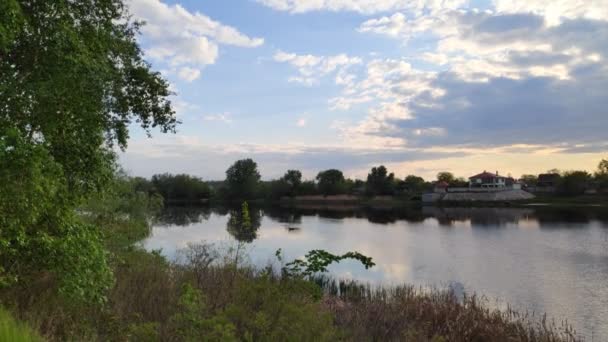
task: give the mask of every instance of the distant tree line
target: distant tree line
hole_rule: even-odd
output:
[[[538,175],[522,175],[521,180],[527,187],[542,187],[547,185],[542,182],[543,178],[549,177],[552,179],[550,186],[553,187],[556,194],[564,196],[575,196],[582,195],[588,192],[608,192],[608,160],[602,160],[598,165],[597,170],[592,174],[586,171],[579,170],[565,171],[560,171],[556,169],[549,170],[544,174]]]
[[[314,179],[305,180],[300,170],[287,170],[281,178],[262,182],[257,163],[250,158],[237,161],[227,169],[224,181],[204,181],[200,178],[184,174],[173,175],[168,173],[155,175],[149,180],[137,177],[135,180],[138,190],[161,195],[167,203],[184,202],[194,203],[211,199],[237,201],[257,199],[276,200],[287,197],[304,196],[317,196],[348,195],[374,197],[379,196],[393,196],[410,199],[419,197],[422,193],[431,191],[438,182],[445,183],[452,187],[468,187],[468,181],[449,172],[439,172],[434,180],[429,181],[415,175],[409,175],[402,179],[398,178],[383,165],[372,167],[365,180],[346,178],[341,170],[331,169],[320,171]],[[601,160],[595,175],[584,171],[575,171],[561,172],[551,169],[547,174],[554,174],[557,180],[555,185],[556,193],[567,196],[580,195],[591,189],[608,190],[608,160]],[[534,187],[538,184],[538,175],[524,175],[519,179],[525,186]]]

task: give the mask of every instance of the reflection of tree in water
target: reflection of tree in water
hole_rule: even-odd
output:
[[[585,227],[593,218],[593,213],[591,210],[583,208],[538,208],[535,212],[535,216],[539,224],[543,228],[551,228],[566,225],[570,228]]]
[[[302,220],[302,212],[297,210],[293,208],[286,208],[274,206],[270,206],[265,208],[264,209],[264,214],[274,220],[281,223],[294,224],[301,224]]]
[[[211,207],[205,206],[198,206],[194,207],[190,206],[169,206],[164,208],[156,217],[156,222],[162,225],[170,225],[185,226],[203,221],[208,219],[212,211]]]
[[[264,207],[264,213],[274,220],[282,223],[293,224],[300,224],[303,216],[315,216],[326,219],[339,220],[347,218],[355,218],[366,219],[370,222],[380,224],[388,224],[403,220],[410,222],[423,222],[428,216],[424,215],[419,207],[406,207],[402,208],[388,207],[371,207],[351,205],[322,205],[306,204],[293,207],[278,206]]]
[[[257,232],[261,225],[261,210],[253,208],[251,209],[244,203],[242,207],[238,209],[232,209],[228,211],[229,217],[227,224],[227,230],[234,238],[240,242],[251,243],[257,238]]]
[[[440,225],[445,226],[452,226],[457,222],[462,222],[469,221],[472,227],[486,228],[491,227],[500,227],[511,223],[516,224],[521,220],[530,217],[533,213],[533,209],[517,208],[461,208],[423,207],[423,213],[437,219]]]

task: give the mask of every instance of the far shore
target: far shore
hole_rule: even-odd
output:
[[[422,203],[420,195],[404,196],[378,196],[374,197],[351,195],[317,195],[305,196],[283,197],[279,200],[261,199],[236,199],[226,200],[217,198],[194,200],[173,200],[165,201],[165,205],[222,205],[239,204],[245,201],[251,204],[264,205],[274,204],[297,207],[314,206],[333,207],[340,208],[345,206],[354,207],[366,207],[389,208],[416,206],[429,206],[446,207],[455,206],[478,207],[531,207],[535,206],[558,207],[608,207],[608,194],[599,194],[575,196],[571,197],[538,193],[534,199],[502,201],[444,201],[433,203]]]

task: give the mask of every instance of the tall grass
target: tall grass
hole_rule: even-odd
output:
[[[18,322],[11,317],[7,312],[0,308],[0,341],[21,342],[33,342],[42,341],[42,339],[29,328],[29,327],[22,323]]]
[[[407,285],[390,287],[373,287],[353,281],[336,281],[325,278],[315,280],[324,288],[326,294],[325,303],[334,317],[337,326],[348,332],[348,339],[357,340],[378,340],[387,341],[408,339],[418,341],[437,339],[452,341],[578,341],[575,331],[565,322],[556,323],[547,321],[546,316],[537,317],[526,313],[520,313],[510,308],[506,310],[491,309],[487,300],[476,295],[457,297],[452,291],[421,288]]]

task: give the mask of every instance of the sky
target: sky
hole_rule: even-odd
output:
[[[226,169],[237,159],[254,158],[264,179],[278,178],[288,169],[300,169],[306,178],[313,178],[321,169],[338,168],[349,177],[365,177],[371,167],[383,164],[400,178],[412,173],[432,180],[439,171],[449,171],[464,178],[486,170],[507,175],[537,174],[550,169],[593,171],[601,159],[608,155],[608,0],[177,0],[126,0],[133,19],[146,21],[138,38],[146,60],[168,80],[175,94],[171,99],[181,124],[176,134],[162,134],[153,130],[151,139],[133,123],[128,149],[119,155],[122,166],[133,175],[148,177],[157,173],[189,173],[210,181],[224,179]]]

